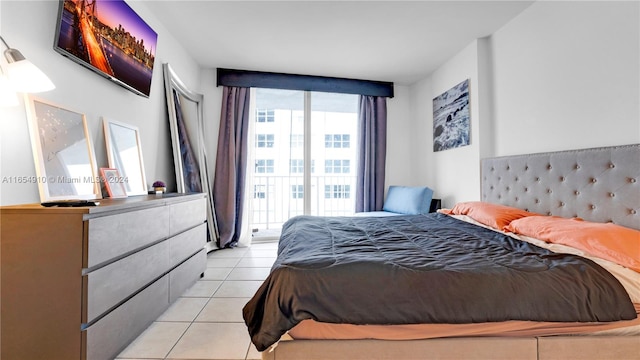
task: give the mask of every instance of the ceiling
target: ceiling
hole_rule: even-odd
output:
[[[534,1],[263,1],[201,1],[156,1],[147,3],[149,8],[200,66],[207,68],[219,67],[236,69],[387,81],[408,85],[424,78],[474,40],[492,34],[529,6]]]

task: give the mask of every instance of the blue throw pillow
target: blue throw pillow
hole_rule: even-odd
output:
[[[433,192],[430,188],[426,187],[391,186],[388,189],[387,197],[383,207],[384,211],[410,215],[423,214],[429,213]]]

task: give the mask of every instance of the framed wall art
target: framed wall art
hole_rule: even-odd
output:
[[[469,145],[470,141],[469,83],[468,78],[437,97],[433,99],[433,151],[436,152],[463,146]]]
[[[41,202],[64,200],[78,200],[101,199],[101,194],[97,172],[94,150],[87,127],[85,115],[62,107],[36,97],[28,96],[26,100],[28,109],[27,113],[40,196]]]

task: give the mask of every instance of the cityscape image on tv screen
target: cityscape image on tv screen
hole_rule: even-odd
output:
[[[58,26],[54,48],[59,52],[85,66],[104,75],[135,92],[149,97],[157,42],[157,34],[122,0],[63,0],[59,12]]]

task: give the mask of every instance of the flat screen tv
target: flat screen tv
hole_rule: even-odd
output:
[[[157,33],[140,18],[124,0],[61,0],[60,2],[54,47],[56,51],[82,65],[108,78],[122,86],[140,95],[148,97],[150,92],[157,41]]]

